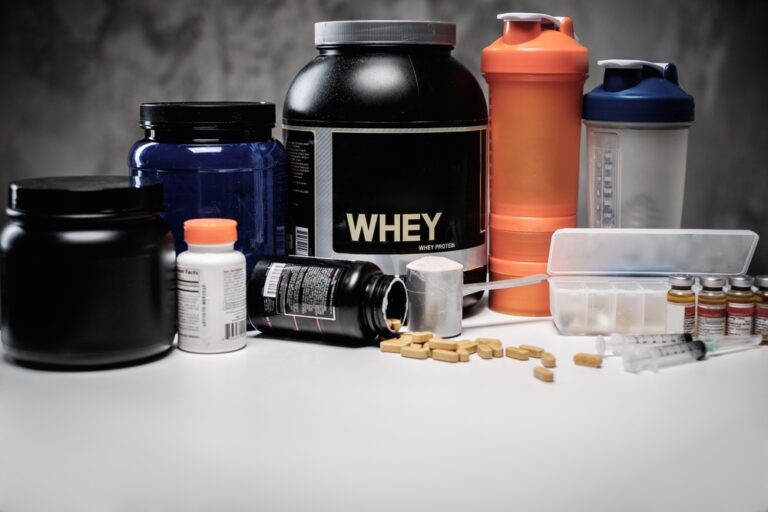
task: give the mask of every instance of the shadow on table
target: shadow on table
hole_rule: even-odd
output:
[[[60,373],[81,372],[89,372],[129,368],[155,362],[165,358],[176,349],[175,343],[171,348],[159,354],[129,362],[95,366],[59,366],[28,362],[16,359],[7,354],[3,354],[2,358],[4,362],[10,365],[27,369],[46,372]]]
[[[272,340],[319,345],[353,349],[359,349],[369,347],[378,347],[378,341],[374,342],[362,342],[358,343],[352,342],[345,342],[328,340],[324,340],[276,336],[268,334],[263,334],[257,331],[254,335],[250,335],[248,339],[253,339],[257,340],[261,338]]]

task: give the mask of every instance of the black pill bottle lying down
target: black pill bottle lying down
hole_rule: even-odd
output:
[[[404,321],[407,313],[408,301],[404,282],[398,277],[384,274],[375,264],[368,262],[299,257],[267,257],[257,263],[250,278],[247,291],[248,313],[251,323],[261,332],[273,335],[361,344],[396,336],[396,331],[391,328],[390,320]]]

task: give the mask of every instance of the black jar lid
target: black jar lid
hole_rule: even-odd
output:
[[[123,214],[157,213],[163,210],[163,188],[159,181],[147,181],[137,177],[119,176],[69,176],[26,179],[10,182],[7,214],[11,217],[31,215],[97,216]]]
[[[456,42],[456,25],[452,23],[433,21],[399,20],[346,20],[342,21],[315,22],[315,46],[319,48],[327,46],[348,45],[440,45],[454,47]]]
[[[275,104],[268,102],[164,102],[160,103],[141,103],[140,108],[140,126],[145,129],[150,129],[160,127],[177,128],[232,129],[242,129],[273,128],[275,124]]]

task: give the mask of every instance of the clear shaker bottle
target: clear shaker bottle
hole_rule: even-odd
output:
[[[678,86],[677,68],[672,63],[656,63],[638,60],[602,60],[597,64],[605,68],[603,83],[584,96],[583,115],[587,133],[588,211],[589,228],[681,228],[686,166],[688,131],[694,119],[694,99]]]

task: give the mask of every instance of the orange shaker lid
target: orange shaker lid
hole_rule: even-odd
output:
[[[588,49],[579,44],[574,37],[573,24],[569,17],[558,17],[537,13],[502,13],[496,18],[504,21],[503,35],[489,46],[483,49],[481,69],[484,74],[573,74],[586,75],[588,71]]]
[[[576,227],[577,215],[558,217],[530,217],[512,216],[490,213],[490,225],[491,229],[504,231],[534,233],[544,233],[553,232],[559,229]]]
[[[237,222],[231,219],[215,218],[201,218],[188,220],[184,222],[184,239],[186,243],[200,245],[227,244],[237,241]]]
[[[518,277],[527,276],[535,274],[547,274],[547,262],[529,262],[508,260],[494,257],[489,257],[489,270],[492,272],[514,277]]]

